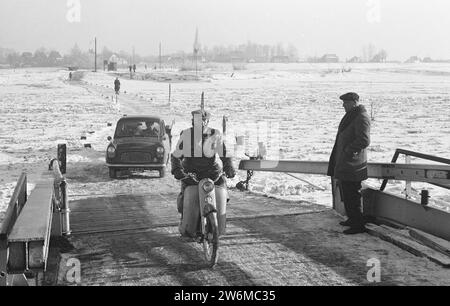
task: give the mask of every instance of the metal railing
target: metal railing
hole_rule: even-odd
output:
[[[61,221],[61,235],[71,235],[70,222],[70,210],[67,189],[67,183],[66,178],[62,175],[61,168],[64,167],[65,171],[65,165],[63,167],[59,160],[53,159],[49,165],[49,171],[53,171],[54,179],[54,183],[55,209],[60,213]]]
[[[415,157],[427,160],[433,161],[450,165],[450,159],[434,156],[413,151],[411,151],[403,149],[396,149],[396,150],[391,161],[391,163],[396,163],[400,154],[402,154],[406,156],[406,163],[410,164],[410,157]],[[431,184],[442,188],[449,189],[450,189],[450,184],[444,184],[429,182]],[[409,189],[411,188],[410,181],[406,181],[406,197],[410,196],[409,195]],[[380,189],[382,192],[385,188],[387,184],[389,179],[384,179],[381,186],[380,185]]]

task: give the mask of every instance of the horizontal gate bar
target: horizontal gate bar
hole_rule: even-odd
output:
[[[446,165],[414,164],[384,163],[368,163],[368,176],[372,178],[402,180],[426,182],[446,185],[450,183],[450,166]],[[241,160],[239,167],[240,170],[265,171],[272,172],[282,172],[327,175],[328,162],[322,161],[293,161],[283,160],[279,161],[273,160]]]

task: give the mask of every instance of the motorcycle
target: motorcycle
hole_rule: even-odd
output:
[[[196,175],[188,172],[188,176],[182,180],[192,179],[195,184],[187,186],[184,191],[183,208],[182,218],[179,229],[181,234],[195,239],[198,243],[202,244],[205,257],[211,268],[218,262],[219,236],[225,234],[226,228],[226,214],[227,192],[226,186],[222,187],[214,184],[224,175],[222,173],[215,181],[211,179],[207,178],[199,180]]]

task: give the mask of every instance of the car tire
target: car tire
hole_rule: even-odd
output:
[[[116,169],[112,168],[109,168],[109,177],[113,179],[115,179],[117,177],[116,173]]]
[[[162,178],[164,177],[166,173],[166,169],[165,168],[161,168],[160,170],[159,168],[159,177]]]

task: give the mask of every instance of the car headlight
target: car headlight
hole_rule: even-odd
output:
[[[115,155],[116,148],[112,145],[110,145],[109,147],[108,145],[107,151],[107,155],[109,158],[113,158]]]
[[[158,147],[156,150],[158,154],[163,154],[164,152],[164,148],[162,147]]]
[[[214,184],[212,182],[208,181],[204,183],[202,187],[205,192],[207,193],[211,192],[214,188]]]

